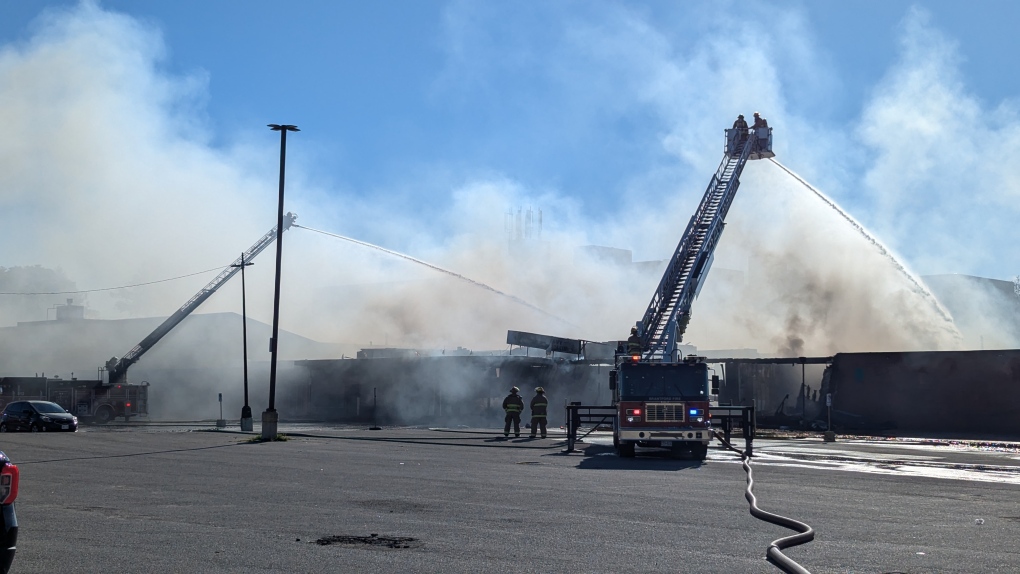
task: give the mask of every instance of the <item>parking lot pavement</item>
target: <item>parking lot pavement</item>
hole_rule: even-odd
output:
[[[254,443],[250,434],[211,431],[203,424],[159,428],[108,428],[70,434],[6,434],[0,445],[22,469],[18,513],[21,528],[15,572],[390,572],[777,572],[762,558],[769,542],[789,532],[750,517],[744,497],[745,477],[734,456],[714,447],[706,463],[673,460],[653,451],[634,459],[619,459],[601,437],[589,436],[578,453],[564,454],[562,438],[505,440],[494,429],[380,429],[310,424],[280,426],[289,441]],[[827,445],[805,440],[756,442],[755,478],[760,507],[812,524],[817,540],[786,552],[812,572],[1004,572],[1020,570],[1020,485],[1009,480],[981,480],[978,475],[1013,472],[1018,454],[843,442]],[[963,465],[971,474],[942,472]]]

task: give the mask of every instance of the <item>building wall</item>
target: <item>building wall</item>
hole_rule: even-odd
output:
[[[1020,435],[1020,350],[1000,350],[996,351],[970,351],[838,354],[834,357],[830,377],[835,416],[848,425],[941,433],[963,433]]]

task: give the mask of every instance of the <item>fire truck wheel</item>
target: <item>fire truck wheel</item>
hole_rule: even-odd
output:
[[[98,409],[95,416],[95,422],[99,424],[105,424],[113,420],[114,416],[113,411],[109,406],[105,406]]]
[[[706,460],[708,452],[708,445],[700,445],[694,449],[694,456],[695,460],[699,460],[702,461]]]
[[[635,457],[635,444],[632,442],[624,442],[619,444],[618,451],[619,456],[623,458],[631,458]]]

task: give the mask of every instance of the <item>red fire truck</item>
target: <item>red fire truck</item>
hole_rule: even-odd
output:
[[[1,377],[0,382],[0,410],[14,400],[46,400],[58,404],[70,413],[84,420],[99,423],[107,423],[121,416],[126,421],[135,416],[148,416],[148,383],[134,384],[105,384],[103,380],[57,379],[50,379],[43,377]]]
[[[715,248],[723,231],[725,218],[739,185],[739,178],[747,161],[774,157],[771,128],[726,129],[723,159],[686,229],[641,321],[637,322],[626,345],[617,355],[616,367],[610,374],[610,386],[613,392],[615,410],[614,443],[621,457],[634,457],[635,446],[666,447],[687,457],[705,459],[712,438],[711,419],[711,393],[707,366],[700,357],[680,358],[678,347],[690,319],[691,308],[711,265]]]

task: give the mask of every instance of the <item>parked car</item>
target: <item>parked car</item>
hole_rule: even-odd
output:
[[[0,432],[23,430],[34,432],[47,431],[76,431],[78,426],[78,419],[59,405],[50,401],[31,400],[29,401],[15,401],[7,405],[0,416]]]
[[[20,477],[18,467],[10,462],[6,454],[0,451],[0,530],[0,570],[0,574],[7,574],[13,562],[16,550],[18,527],[15,511],[15,501],[17,497]]]

